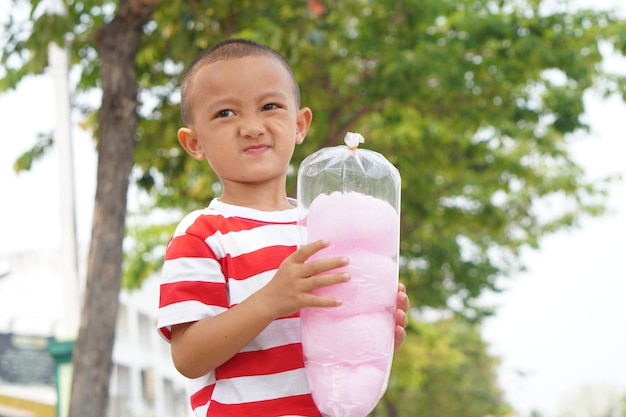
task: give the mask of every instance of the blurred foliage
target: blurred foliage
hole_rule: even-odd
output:
[[[519,256],[521,247],[537,248],[542,236],[576,224],[583,214],[602,214],[605,189],[603,182],[588,183],[581,168],[569,156],[567,134],[588,129],[581,119],[584,93],[593,88],[605,94],[624,93],[624,77],[602,72],[599,43],[611,44],[616,51],[624,51],[624,25],[610,12],[589,11],[540,13],[541,2],[477,1],[426,1],[376,2],[355,0],[326,5],[323,12],[304,1],[278,2],[271,9],[258,2],[211,1],[161,2],[145,30],[145,40],[136,62],[141,85],[141,120],[136,139],[136,183],[152,198],[153,206],[183,213],[207,204],[215,195],[217,179],[207,166],[186,156],[176,141],[176,130],[180,126],[178,80],[185,65],[202,50],[226,37],[244,37],[263,42],[282,52],[291,63],[302,88],[303,105],[313,108],[314,122],[306,141],[296,149],[293,162],[294,173],[301,159],[321,147],[338,145],[347,130],[360,131],[366,138],[365,146],[385,154],[400,170],[403,180],[402,227],[402,277],[416,306],[448,307],[473,318],[487,312],[474,302],[484,290],[497,290],[496,278],[520,270]],[[106,5],[70,2],[68,19],[77,27],[69,36],[73,61],[80,69],[79,90],[97,87],[98,63],[88,31],[109,18]],[[295,174],[289,178],[290,195],[295,195]],[[151,253],[150,248],[129,245],[129,249]],[[146,254],[137,253],[129,259],[144,259]],[[137,264],[125,269],[138,273]],[[556,201],[557,210],[545,208]]]
[[[164,250],[164,243],[168,242],[172,232],[170,225],[156,224],[146,224],[128,228],[125,243],[133,249],[124,251],[125,257],[126,269],[123,275],[123,286],[126,288],[138,288],[144,280],[160,268],[163,262]]]
[[[180,126],[178,80],[184,66],[205,48],[227,37],[244,37],[263,42],[280,51],[291,62],[302,89],[303,105],[313,108],[314,122],[306,141],[296,149],[293,162],[295,172],[301,159],[321,147],[339,145],[347,130],[359,131],[366,139],[365,146],[386,155],[402,173],[402,278],[415,305],[449,308],[472,318],[487,312],[474,302],[484,290],[497,290],[496,278],[520,270],[520,248],[537,248],[542,236],[576,224],[583,214],[602,214],[606,188],[602,182],[590,183],[569,155],[567,134],[587,129],[580,117],[584,111],[583,94],[592,88],[604,94],[624,93],[625,77],[603,72],[599,45],[604,42],[620,53],[626,49],[626,27],[611,11],[542,12],[542,2],[413,0],[381,2],[353,0],[324,5],[317,1],[276,2],[273,8],[254,1],[216,1],[160,2],[147,26],[135,67],[141,84],[139,113],[142,117],[137,133],[135,182],[152,200],[152,206],[183,213],[205,205],[215,196],[217,179],[207,166],[186,156],[177,143],[176,130]],[[99,63],[93,41],[94,30],[111,18],[116,6],[111,2],[68,1],[67,16],[49,16],[33,1],[31,19],[19,23],[10,16],[6,23],[0,89],[14,88],[23,76],[42,72],[46,65],[45,46],[49,40],[68,42],[75,71],[80,75],[76,95],[98,88]],[[125,266],[136,277],[145,277],[158,262],[146,261],[153,249],[144,245],[128,245],[129,259],[139,262]],[[144,241],[163,246],[160,232],[151,238],[141,231]],[[289,178],[290,195],[295,195],[295,174]],[[97,132],[97,119],[91,118],[93,132]],[[554,201],[558,209],[546,209]]]
[[[34,145],[26,152],[21,155],[15,162],[13,168],[15,172],[27,171],[31,169],[34,163],[46,154],[53,146],[53,140],[52,133],[40,133]]]
[[[411,323],[405,344],[395,355],[388,390],[371,417],[386,416],[410,417],[415,416],[431,417],[448,416],[463,417],[486,416],[503,416],[512,411],[504,397],[504,393],[498,388],[496,369],[499,362],[488,354],[488,346],[481,340],[480,327],[462,319],[453,317],[432,322],[423,322],[415,321]]]

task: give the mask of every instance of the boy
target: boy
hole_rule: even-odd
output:
[[[183,77],[181,89],[181,112],[185,126],[177,132],[180,145],[196,160],[206,159],[222,183],[223,191],[219,199],[214,199],[207,208],[190,213],[178,226],[167,248],[162,275],[158,328],[170,343],[173,361],[179,372],[191,380],[191,403],[196,416],[290,416],[321,417],[312,400],[303,369],[299,313],[303,307],[330,307],[340,305],[340,300],[313,295],[311,290],[349,280],[349,274],[328,272],[347,265],[348,258],[332,258],[306,262],[309,257],[330,244],[325,241],[313,242],[296,250],[298,238],[295,202],[286,196],[286,175],[295,146],[304,140],[312,119],[311,109],[300,107],[299,88],[288,64],[277,52],[267,47],[247,40],[233,39],[221,43],[206,51],[190,64]],[[399,290],[396,317],[396,347],[404,340],[409,302],[402,286]]]

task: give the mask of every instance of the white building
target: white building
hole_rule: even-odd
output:
[[[154,277],[147,280],[141,289],[133,291],[124,290],[120,295],[120,303],[113,355],[114,369],[111,378],[108,417],[187,417],[192,415],[186,392],[186,382],[173,367],[168,344],[163,341],[156,330],[156,318],[158,303],[158,278]],[[10,333],[29,336],[56,336],[63,316],[64,299],[61,273],[62,269],[60,250],[39,250],[0,254],[0,333]],[[0,416],[37,416],[1,402],[10,397],[47,403],[56,403],[56,395],[54,386],[17,386],[0,381]]]

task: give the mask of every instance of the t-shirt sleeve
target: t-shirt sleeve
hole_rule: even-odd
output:
[[[215,254],[214,250],[200,236],[177,230],[167,246],[161,277],[158,316],[158,329],[161,335],[169,342],[171,335],[171,329],[173,325],[197,321],[204,318],[214,316],[228,309],[228,299],[226,281],[220,263]]]

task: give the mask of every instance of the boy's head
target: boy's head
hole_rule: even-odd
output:
[[[312,119],[312,112],[308,107],[300,108],[298,88],[290,68],[281,56],[271,49],[253,42],[235,39],[221,43],[202,54],[188,68],[183,77],[181,110],[185,125],[178,130],[178,140],[187,153],[197,160],[206,160],[223,183],[222,200],[241,203],[250,196],[250,186],[263,187],[272,192],[279,189],[284,193],[285,181],[295,146],[304,140]]]
[[[191,104],[189,98],[191,96],[190,91],[193,87],[194,77],[198,70],[209,64],[223,60],[241,58],[252,56],[265,56],[276,59],[287,71],[291,77],[293,84],[294,93],[297,107],[300,107],[300,90],[292,70],[286,60],[276,51],[264,45],[245,39],[230,39],[221,42],[206,50],[193,61],[184,72],[181,84],[181,114],[184,124],[189,127],[192,123],[193,119]]]

